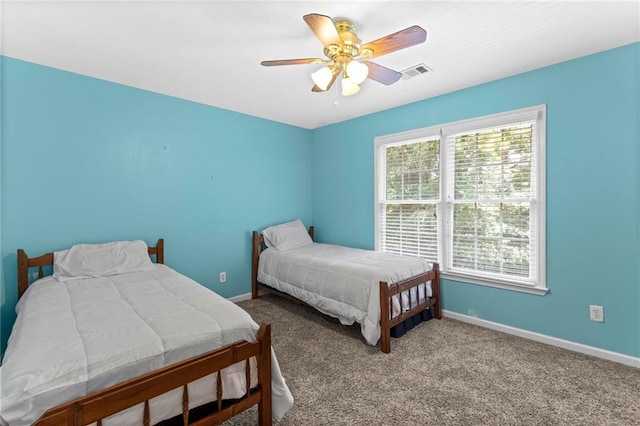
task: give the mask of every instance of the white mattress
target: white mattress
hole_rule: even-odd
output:
[[[300,248],[281,251],[269,247],[259,255],[258,281],[291,295],[309,304],[324,313],[339,319],[345,325],[359,323],[365,340],[371,345],[375,345],[380,337],[380,318],[379,281],[393,283],[432,270],[432,265],[423,259],[381,252],[320,243],[313,243]],[[412,306],[424,300],[426,288],[427,297],[431,297],[430,281],[419,287],[417,298],[414,290],[411,296]],[[397,298],[393,300],[392,317],[409,309],[409,297],[405,294],[401,303]]]
[[[62,283],[49,276],[32,284],[16,306],[17,317],[0,370],[2,418],[12,426],[31,424],[51,407],[176,362],[243,340],[254,342],[259,327],[243,309],[164,265],[155,265],[151,271],[77,280]],[[293,399],[272,352],[272,400],[274,420],[280,420],[293,404]],[[151,400],[151,419],[154,423],[181,413],[181,389]],[[223,398],[238,398],[244,394],[245,382],[244,364],[240,363],[223,370]],[[215,399],[215,374],[188,386],[191,408]],[[102,423],[115,425],[142,424],[142,405]],[[252,382],[256,383],[256,369],[252,367]]]

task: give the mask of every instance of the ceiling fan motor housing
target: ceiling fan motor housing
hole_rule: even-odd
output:
[[[339,20],[334,23],[339,35],[342,40],[342,44],[338,46],[332,44],[324,49],[325,56],[337,62],[339,57],[346,57],[342,62],[348,62],[354,57],[358,56],[362,41],[355,33],[355,26],[351,21],[345,20]]]

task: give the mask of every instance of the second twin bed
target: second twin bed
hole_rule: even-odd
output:
[[[313,226],[308,233],[300,220],[266,228],[262,233],[253,231],[253,298],[258,297],[258,287],[279,291],[295,298],[315,308],[320,312],[338,319],[345,325],[360,324],[363,337],[369,345],[376,345],[380,340],[381,350],[386,353],[390,352],[390,337],[393,327],[401,325],[406,321],[414,321],[418,318],[429,319],[425,314],[433,307],[433,317],[441,319],[440,300],[439,271],[437,262],[432,264],[423,259],[384,252],[352,248],[336,245],[313,242]]]

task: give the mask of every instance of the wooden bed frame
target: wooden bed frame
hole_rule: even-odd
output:
[[[271,333],[269,324],[261,324],[255,344],[243,341],[163,368],[49,409],[34,425],[41,426],[66,425],[82,426],[95,422],[100,426],[104,418],[144,402],[144,426],[150,425],[149,400],[174,389],[182,387],[183,391],[182,406],[182,424],[205,425],[219,424],[253,406],[258,404],[258,424],[263,425],[272,425],[271,384]],[[221,375],[217,374],[217,401],[211,404],[214,408],[208,414],[190,423],[189,398],[187,384],[239,362],[245,362],[247,389],[244,397],[230,401],[222,399],[222,388]],[[39,267],[38,278],[44,277],[43,267],[53,266],[53,252],[31,259],[20,248],[17,252],[18,258],[18,296],[21,297],[29,286],[29,267]],[[150,256],[155,256],[157,263],[164,263],[164,240],[159,239],[156,246],[148,249]],[[251,388],[249,359],[256,357],[258,369],[258,384]]]
[[[379,283],[380,292],[381,334],[380,340],[381,352],[390,353],[391,328],[421,312],[433,307],[433,316],[437,319],[441,319],[440,275],[438,263],[433,263],[432,270],[395,283],[388,283],[383,281]],[[417,286],[431,280],[432,296],[403,313],[391,318],[392,307],[392,298],[397,295],[412,288],[416,287],[416,298],[418,293]],[[252,274],[252,298],[257,298],[259,288],[292,298],[293,297],[259,282],[257,278],[260,253],[265,249],[264,238],[258,231],[253,231]],[[309,231],[310,238],[314,241],[314,227],[310,226]],[[411,292],[409,290],[409,307],[415,302],[411,299]]]

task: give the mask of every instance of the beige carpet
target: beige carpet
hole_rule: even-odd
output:
[[[365,343],[357,326],[348,327],[328,321],[319,313],[280,297],[268,295],[257,299],[239,303],[258,322],[271,322],[273,345],[282,370],[295,399],[295,405],[278,425],[591,425],[640,425],[640,370],[449,319],[432,320],[419,326],[400,339],[392,339],[392,352],[388,356]],[[255,425],[258,419],[255,408],[228,421],[225,425]]]

